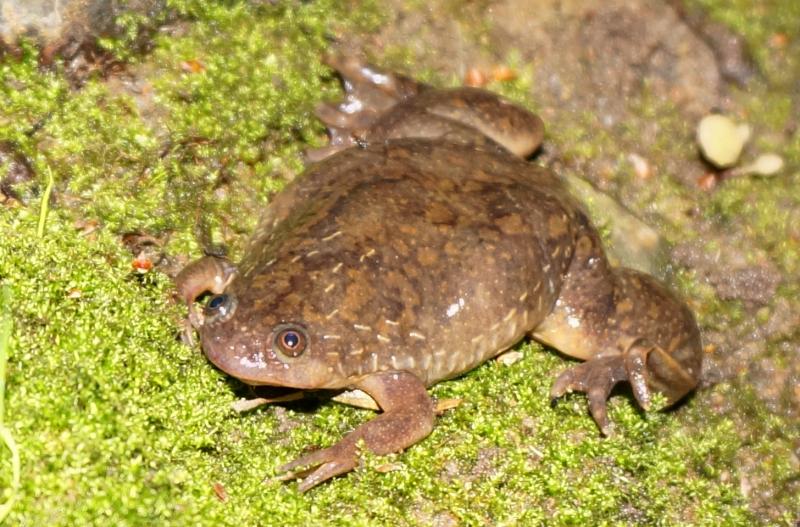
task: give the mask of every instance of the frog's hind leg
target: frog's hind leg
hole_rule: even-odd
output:
[[[551,394],[554,400],[566,393],[575,391],[587,393],[591,413],[604,435],[611,431],[606,409],[606,400],[615,384],[628,380],[639,404],[645,409],[650,408],[653,392],[662,393],[671,405],[697,386],[700,377],[702,352],[699,331],[690,311],[677,297],[651,277],[630,269],[611,268],[601,251],[599,237],[587,227],[578,238],[574,257],[552,312],[532,333],[535,338],[567,354],[586,361],[563,372],[554,383]]]
[[[544,125],[540,118],[526,109],[488,91],[467,87],[448,89],[435,89],[404,76],[385,72],[350,56],[334,56],[327,59],[327,63],[339,72],[343,80],[345,99],[340,104],[326,103],[317,107],[316,114],[329,129],[330,141],[328,146],[307,152],[307,157],[312,161],[318,161],[337,152],[353,146],[405,138],[434,139],[482,147],[500,147],[517,156],[526,157],[539,148],[544,134]]]
[[[357,145],[358,141],[382,116],[399,102],[414,96],[428,86],[402,75],[387,72],[365,63],[353,55],[332,55],[325,58],[325,63],[338,72],[341,77],[345,93],[344,101],[337,103],[322,103],[317,107],[315,112],[318,118],[327,126],[330,139],[328,146],[307,151],[306,156],[312,163],[321,160],[339,151]]]
[[[687,339],[680,348],[669,352],[645,339],[640,338],[631,342],[624,352],[625,369],[635,397],[644,410],[649,410],[653,391],[664,395],[671,405],[697,386],[700,371],[699,357],[700,339]]]
[[[514,155],[525,158],[534,153],[540,146],[544,136],[544,124],[540,117],[524,108],[489,91],[470,87],[463,87],[444,90],[434,90],[420,94],[413,102],[424,109],[428,115],[448,120],[468,128],[483,137],[487,137]]]
[[[524,158],[533,153],[540,146],[544,133],[544,125],[539,117],[525,109],[490,92],[474,88],[464,87],[449,89],[429,89],[397,104],[384,114],[358,139],[369,144],[388,140],[407,138],[432,139],[486,148],[498,148]]]

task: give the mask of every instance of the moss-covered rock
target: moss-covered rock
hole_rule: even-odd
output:
[[[785,129],[793,102],[781,69],[776,85],[754,85],[754,94],[739,94],[758,142],[785,157],[786,171],[776,178],[726,180],[715,192],[703,194],[667,169],[656,179],[638,180],[627,162],[618,163],[596,180],[620,192],[629,207],[659,221],[660,230],[673,244],[699,244],[681,261],[699,263],[674,275],[707,332],[709,363],[707,386],[673,411],[643,415],[624,389],[609,405],[618,434],[600,439],[581,395],[571,396],[554,409],[548,406],[549,386],[566,359],[531,343],[519,346],[525,358],[509,367],[493,361],[462,377],[431,389],[436,398],[461,398],[463,404],[439,417],[432,436],[402,453],[383,458],[368,456],[362,468],[301,495],[293,485],[273,480],[274,469],[309,447],[330,445],[371,413],[331,403],[294,403],[235,414],[229,404],[250,391],[211,368],[197,348],[186,347],[178,340],[184,309],[174,304],[170,280],[159,271],[137,272],[119,235],[135,231],[153,236],[167,255],[199,255],[200,249],[224,243],[236,258],[268,197],[302,170],[300,151],[325,139],[311,112],[318,100],[335,97],[337,82],[319,61],[332,39],[357,38],[398,66],[416,54],[401,46],[383,50],[373,32],[386,18],[377,4],[357,2],[283,2],[176,0],[168,4],[179,17],[156,36],[151,54],[132,58],[125,71],[108,79],[90,79],[80,91],[70,88],[60,69],[40,70],[34,48],[0,62],[0,138],[26,156],[39,179],[26,187],[27,206],[10,199],[0,205],[0,281],[11,289],[14,327],[7,381],[5,420],[21,449],[23,482],[7,525],[486,525],[716,525],[791,524],[798,518],[798,415],[791,413],[793,393],[768,391],[767,370],[797,376],[797,332],[790,319],[798,296],[800,135]],[[551,123],[553,147],[571,172],[591,155],[622,160],[644,125],[657,127],[653,159],[694,156],[691,129],[669,103],[645,97],[635,102],[643,121],[599,131],[593,114]],[[780,277],[773,299],[757,304],[720,294],[719,282],[701,257],[727,241],[716,234],[724,226],[745,245],[744,263],[770,260]],[[798,31],[768,17],[794,5],[791,0],[753,11],[752,2],[704,3],[713,15],[738,27],[752,42],[762,62],[775,58],[762,48],[772,33]],[[535,107],[536,70],[509,57],[519,77],[492,87]],[[56,182],[42,236],[38,236],[41,198],[49,174]],[[0,483],[9,497],[10,459],[4,449],[0,454]],[[419,61],[424,77],[437,83],[454,80]],[[748,359],[733,372],[733,360],[716,361],[720,349]],[[485,19],[478,35],[491,35]]]

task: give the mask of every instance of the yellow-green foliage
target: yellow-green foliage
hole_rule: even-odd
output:
[[[158,35],[154,52],[132,65],[153,92],[157,112],[145,119],[134,100],[93,79],[80,91],[71,91],[59,72],[41,72],[32,52],[0,63],[0,140],[13,140],[32,160],[39,179],[28,190],[28,206],[0,207],[0,282],[12,290],[14,327],[7,381],[5,422],[22,449],[22,487],[6,525],[178,525],[429,525],[450,520],[466,525],[753,525],[756,521],[741,493],[737,453],[746,447],[765,454],[764,472],[781,484],[791,479],[789,423],[768,413],[752,393],[731,394],[726,383],[702,393],[703,400],[720,393],[754,417],[745,427],[691,399],[674,412],[642,414],[628,395],[614,397],[609,408],[619,432],[611,439],[600,439],[581,395],[570,396],[553,410],[548,403],[550,382],[569,361],[536,345],[523,344],[524,360],[507,367],[493,361],[460,379],[433,387],[435,397],[464,399],[461,405],[440,417],[431,436],[403,453],[384,458],[367,457],[364,467],[301,496],[294,485],[274,481],[275,468],[313,446],[328,446],[372,414],[327,402],[264,407],[239,416],[228,405],[248,390],[215,370],[198,351],[177,340],[185,310],[173,304],[171,282],[159,273],[136,274],[118,234],[134,230],[171,235],[168,251],[198,254],[197,230],[238,249],[255,221],[259,205],[302,167],[298,153],[322,139],[322,129],[310,114],[318,100],[335,97],[337,82],[318,60],[337,31],[362,31],[381,21],[377,6],[355,2],[182,1],[170,2],[183,18],[180,32]],[[762,212],[770,196],[752,198],[733,185],[712,200],[720,214],[731,214],[732,203],[753,203],[744,211],[766,229],[777,224]],[[41,193],[49,170],[56,177],[55,196],[40,239],[37,234]],[[609,137],[593,144],[591,134],[577,126],[576,157],[608,146]],[[6,450],[0,451],[0,486],[8,498],[12,463]],[[525,71],[505,92],[523,101],[534,72]],[[75,219],[99,220],[99,229],[89,234],[75,227]],[[679,275],[686,290],[698,287],[688,275]],[[796,269],[796,256],[785,257],[783,269]],[[214,495],[218,483],[228,496],[224,503]],[[730,323],[730,313],[719,307],[719,321]],[[671,188],[656,194],[683,197]],[[766,238],[779,245],[780,231]],[[716,307],[713,290],[705,298]],[[785,506],[792,496],[778,496]]]
[[[374,470],[388,460],[370,457],[365,467],[301,496],[292,485],[271,480],[275,467],[313,445],[330,444],[371,414],[335,404],[289,406],[288,411],[267,407],[239,416],[228,405],[247,390],[211,368],[202,355],[177,341],[180,312],[170,301],[171,283],[158,273],[141,277],[130,267],[130,257],[106,229],[87,239],[61,213],[50,216],[44,240],[34,236],[37,218],[33,211],[1,210],[0,227],[11,235],[4,239],[0,274],[13,291],[17,328],[10,364],[7,423],[22,446],[23,486],[9,525],[220,525],[277,525],[346,524],[345,517],[363,525],[393,522],[424,525],[441,513],[475,524],[518,522],[582,525],[613,518],[634,523],[686,518],[687,511],[707,524],[742,525],[749,520],[736,486],[719,481],[718,471],[736,471],[730,464],[738,443],[729,421],[707,422],[698,436],[669,414],[641,415],[628,398],[615,398],[610,408],[620,434],[603,440],[586,414],[584,397],[571,397],[555,409],[548,408],[549,379],[565,365],[563,359],[532,345],[523,346],[525,359],[510,367],[492,362],[458,381],[438,385],[432,393],[440,398],[463,397],[464,404],[442,416],[429,439],[390,459],[399,466],[388,474]],[[230,499],[224,504],[214,496],[213,484],[223,485]]]

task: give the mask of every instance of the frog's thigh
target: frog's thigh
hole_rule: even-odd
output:
[[[558,350],[563,354],[586,361],[600,354],[603,350],[596,345],[596,340],[585,329],[585,324],[581,317],[568,308],[564,309],[563,305],[557,305],[553,310],[531,333],[536,340]]]
[[[363,135],[362,139],[368,143],[377,143],[392,139],[413,138],[440,139],[448,142],[467,145],[481,146],[496,145],[489,137],[478,130],[455,120],[429,113],[423,109],[419,111],[412,109],[401,108],[395,113],[391,113],[379,121]]]
[[[526,109],[488,91],[467,87],[426,92],[419,97],[426,97],[425,106],[428,113],[452,120],[474,129],[498,143],[517,156],[526,157],[535,151],[540,145],[544,135],[544,124],[540,118]]]
[[[352,470],[358,463],[358,443],[362,440],[365,447],[375,454],[382,455],[402,450],[427,436],[432,429],[434,420],[434,406],[424,384],[419,378],[408,372],[385,372],[369,375],[355,385],[370,395],[383,410],[382,414],[358,427],[334,446],[313,452],[281,467],[279,471],[290,471],[300,467],[318,466],[300,485],[300,490],[305,491],[322,482],[335,476]]]

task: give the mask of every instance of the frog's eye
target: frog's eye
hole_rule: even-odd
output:
[[[222,293],[224,294],[215,295],[210,298],[207,303],[204,310],[205,319],[204,323],[224,322],[230,318],[235,310],[236,304],[235,298],[231,295]]]
[[[273,349],[288,357],[292,358],[300,356],[306,349],[308,341],[307,336],[304,329],[295,325],[283,325],[276,328],[273,344]]]

